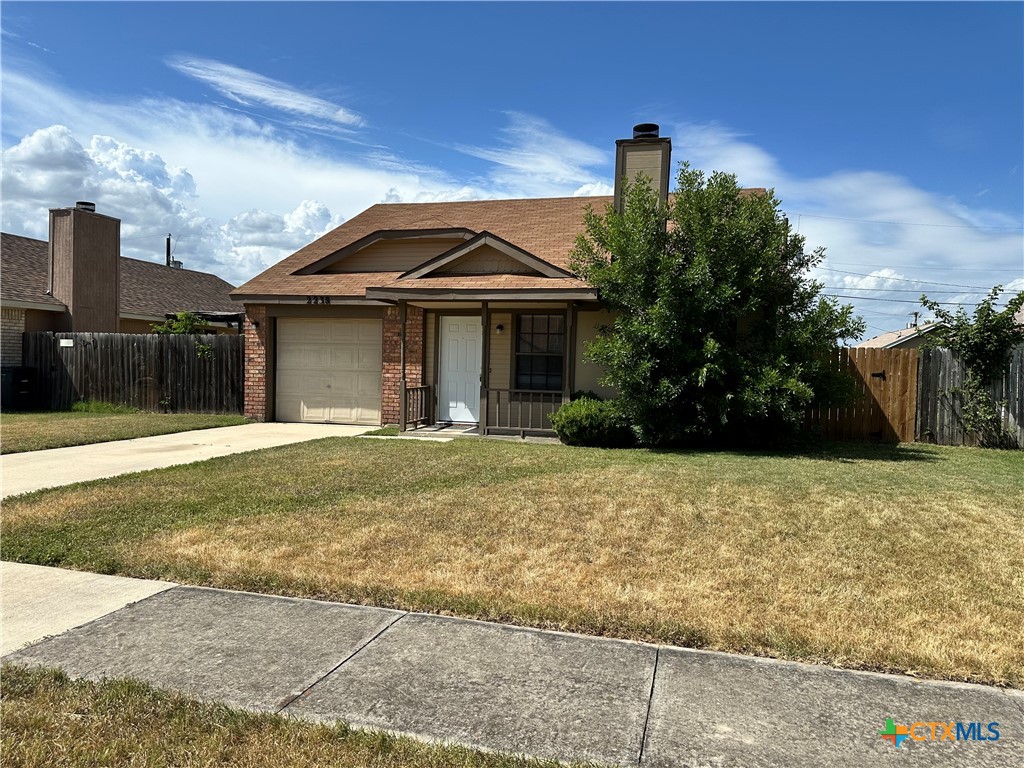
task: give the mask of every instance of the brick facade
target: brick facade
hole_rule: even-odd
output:
[[[383,327],[382,374],[382,424],[398,424],[400,415],[401,353],[401,317],[399,307],[387,307],[384,311]],[[424,319],[426,310],[410,306],[407,311],[406,330],[406,381],[409,386],[422,384],[423,370]]]
[[[18,308],[1,308],[0,313],[0,362],[4,365],[20,366],[22,362],[22,337],[25,327],[25,310]]]
[[[269,373],[267,348],[269,329],[265,305],[246,304],[244,334],[245,365],[244,384],[244,416],[257,421],[267,421],[271,413],[267,383]],[[401,368],[401,321],[399,307],[388,307],[384,309],[383,324],[382,371],[382,424],[395,424],[399,423]],[[407,313],[406,348],[406,379],[409,386],[421,385],[423,378],[423,359],[425,310],[409,306]]]
[[[265,305],[253,305],[245,304],[244,342],[244,415],[248,418],[261,422],[267,420],[269,415],[267,381],[268,371],[267,340],[269,331]]]

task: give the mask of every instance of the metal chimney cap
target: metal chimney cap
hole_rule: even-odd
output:
[[[77,201],[75,205],[75,209],[91,212],[96,212],[96,207],[95,203],[88,201]]]
[[[633,129],[633,138],[659,138],[660,134],[660,125],[653,123],[641,123],[635,125]]]

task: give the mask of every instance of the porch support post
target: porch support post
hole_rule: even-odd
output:
[[[576,337],[575,331],[577,310],[575,303],[570,303],[567,308],[566,319],[566,355],[564,367],[563,386],[563,404],[569,401],[573,390],[575,373]]]
[[[399,306],[400,310],[401,335],[400,348],[400,360],[399,423],[400,432],[405,432],[407,425],[406,357],[407,335],[407,302],[401,301]]]
[[[489,385],[490,355],[489,350],[490,322],[489,304],[485,300],[482,304],[481,315],[482,334],[481,347],[481,377],[479,435],[485,435],[488,415],[487,389]]]

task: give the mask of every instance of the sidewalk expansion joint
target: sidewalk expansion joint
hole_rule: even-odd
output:
[[[647,736],[654,696],[659,661],[660,659],[660,648],[656,648],[656,654],[654,667],[644,723],[637,763],[638,767],[642,764],[647,738]]]
[[[358,647],[331,669],[317,679],[302,691],[288,698],[275,710],[276,715],[280,713],[297,701],[307,696],[313,688],[336,672],[364,649],[381,636],[399,621],[410,614],[407,612],[403,612],[369,639]]]

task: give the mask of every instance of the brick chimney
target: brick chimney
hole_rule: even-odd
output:
[[[99,332],[118,332],[119,309],[120,219],[96,213],[94,203],[78,202],[74,208],[51,209],[49,221],[49,258],[50,274],[49,285],[52,296],[68,306],[66,329],[72,331]]]
[[[614,193],[614,210],[621,212],[622,206],[622,195],[624,184],[635,182],[638,173],[642,173],[649,177],[652,189],[658,193],[663,202],[667,202],[671,172],[671,138],[660,138],[660,128],[656,123],[642,123],[633,127],[633,139],[617,140]]]

